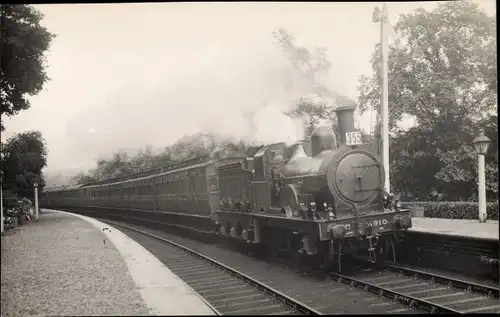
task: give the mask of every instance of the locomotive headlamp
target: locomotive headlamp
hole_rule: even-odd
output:
[[[310,202],[310,207],[311,211],[315,212],[316,210],[316,203],[314,202]]]
[[[335,214],[333,212],[333,208],[325,202],[323,203],[324,209],[324,211],[327,212],[327,213],[329,220],[334,220],[335,218]]]

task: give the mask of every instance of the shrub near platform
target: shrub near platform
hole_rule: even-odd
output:
[[[475,202],[448,202],[445,201],[441,202],[406,202],[402,205],[409,208],[412,206],[424,208],[424,216],[432,218],[459,219],[478,219],[479,208],[479,204]],[[499,220],[499,202],[492,202],[487,204],[487,214],[489,220]]]

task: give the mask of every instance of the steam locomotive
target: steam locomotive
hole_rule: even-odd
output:
[[[342,255],[364,252],[375,262],[388,260],[395,261],[396,254],[395,243],[397,234],[410,228],[412,224],[409,210],[401,209],[394,196],[384,192],[384,172],[375,150],[362,142],[361,134],[354,129],[354,105],[336,108],[340,134],[339,148],[334,131],[328,127],[320,127],[313,131],[309,144],[298,143],[288,148],[283,142],[261,147],[253,156],[244,155],[221,158],[213,156],[197,158],[129,177],[82,185],[46,189],[42,198],[42,206],[56,208],[78,208],[105,211],[126,218],[184,227],[194,230],[212,233],[250,243],[265,245],[274,249],[291,251],[323,257],[327,265],[342,270]]]

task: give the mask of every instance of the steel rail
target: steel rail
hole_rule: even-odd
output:
[[[386,269],[387,268],[392,271],[398,271],[408,276],[413,276],[419,278],[426,279],[432,283],[436,283],[445,284],[449,287],[454,287],[462,289],[468,292],[475,292],[482,293],[489,297],[494,297],[499,298],[500,289],[490,286],[462,280],[450,277],[432,273],[427,272],[415,269],[404,267],[396,265],[386,265]]]
[[[301,302],[290,297],[267,285],[254,279],[247,275],[239,271],[229,267],[211,258],[179,244],[151,233],[126,225],[109,220],[102,220],[116,226],[125,228],[159,240],[173,246],[191,255],[205,261],[230,274],[242,280],[248,284],[271,296],[276,299],[280,300],[283,304],[301,313],[308,315],[322,315],[322,313],[312,308]],[[218,312],[211,304],[210,306],[214,311]]]
[[[445,285],[448,288],[455,288],[460,289],[468,293],[476,292],[485,295],[485,298],[498,299],[500,290],[497,288],[490,286],[462,280],[450,277],[396,265],[384,264],[385,265],[381,268],[394,273],[403,274],[406,276],[426,280],[431,286],[437,283]],[[362,285],[366,291],[378,292],[379,296],[384,295],[394,300],[398,300],[403,303],[408,304],[411,308],[415,306],[419,308],[424,309],[432,313],[443,313],[443,312],[460,314],[482,310],[481,308],[462,310],[457,310],[446,306],[446,304],[439,304],[423,299],[411,296],[411,295],[402,293],[365,281],[357,279],[353,277],[332,272],[331,274],[344,283],[349,283],[353,286]],[[357,258],[351,260],[365,264],[367,268],[374,267],[372,263],[365,259]]]
[[[451,313],[460,314],[461,312],[444,306],[421,299],[395,291],[360,280],[353,277],[348,276],[338,273],[330,273],[331,276],[336,278],[338,282],[342,282],[348,284],[352,287],[356,287],[361,286],[366,291],[370,291],[374,293],[378,294],[379,297],[384,296],[393,300],[398,301],[409,306],[409,308],[415,307],[429,311],[431,313]]]

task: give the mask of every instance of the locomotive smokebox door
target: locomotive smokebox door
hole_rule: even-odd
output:
[[[331,191],[337,194],[346,205],[351,206],[354,204],[361,205],[369,204],[378,197],[380,189],[383,185],[381,182],[381,172],[380,165],[375,157],[366,151],[360,150],[356,150],[347,152],[338,159],[332,162],[328,169],[327,176],[328,185]]]

